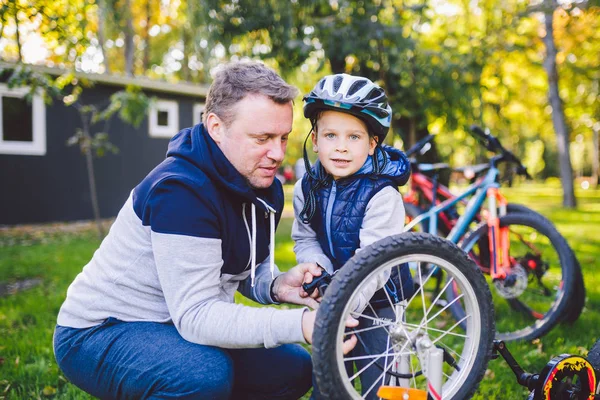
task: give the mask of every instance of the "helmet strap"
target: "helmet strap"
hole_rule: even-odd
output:
[[[381,146],[381,145],[378,140],[377,142],[374,153],[372,157],[373,169],[374,174],[378,175],[384,171],[387,165],[387,157],[385,157],[384,151]],[[380,152],[383,155],[382,160],[382,162],[380,162],[379,157]]]
[[[308,157],[306,146],[308,140],[311,135],[312,132],[314,132],[316,124],[316,120],[314,119],[310,119],[311,125],[311,129],[307,135],[304,141],[303,148],[303,157],[306,170],[307,174],[312,178],[316,180],[318,179],[316,175],[312,170],[309,158]]]
[[[311,129],[305,139],[303,146],[303,156],[307,174],[309,177],[309,190],[304,202],[303,208],[300,213],[299,216],[303,223],[309,224],[316,211],[316,191],[318,190],[326,184],[327,180],[326,176],[320,177],[318,172],[312,170],[306,148],[306,144],[312,132],[314,132],[316,123],[316,119],[311,119]]]

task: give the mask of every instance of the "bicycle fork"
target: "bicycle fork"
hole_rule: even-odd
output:
[[[402,328],[397,328],[390,331],[396,346],[401,347],[401,355],[393,361],[392,372],[402,374],[406,378],[391,377],[388,385],[383,385],[378,389],[377,396],[382,399],[391,400],[442,400],[443,373],[444,351],[435,345],[426,332],[419,334],[420,329],[416,331],[417,335],[413,337],[407,337]],[[406,350],[407,347],[413,347],[420,362],[423,374],[427,379],[427,391],[410,387],[410,374],[411,370],[410,363],[411,352]],[[408,302],[404,300],[395,305],[396,321],[405,321],[404,313]]]
[[[506,215],[507,205],[507,199],[499,192],[498,188],[490,188],[487,190],[488,206],[488,233],[490,256],[491,276],[494,281],[506,279],[507,275],[506,271],[510,268],[509,249],[508,227],[500,227],[500,217]]]

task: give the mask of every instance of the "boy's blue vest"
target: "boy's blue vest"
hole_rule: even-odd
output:
[[[310,221],[310,226],[315,232],[320,245],[324,252],[331,261],[336,271],[340,268],[354,255],[356,249],[360,247],[360,232],[367,205],[373,196],[384,188],[390,186],[395,187],[391,179],[384,178],[378,179],[364,175],[360,177],[350,177],[336,181],[329,179],[325,186],[320,188],[315,191],[316,208],[314,216]],[[329,199],[331,195],[335,196],[330,222],[330,238],[328,237],[326,216]],[[312,178],[306,176],[302,183],[304,198],[308,198]]]
[[[302,191],[306,202],[310,196],[310,189],[313,188],[315,204],[315,212],[309,222],[310,226],[315,232],[320,245],[325,254],[331,261],[336,271],[342,267],[355,253],[360,246],[360,231],[368,203],[379,191],[389,186],[396,188],[400,184],[405,184],[411,171],[407,168],[400,177],[369,174],[358,174],[335,181],[328,174],[319,186],[316,181],[306,173],[302,182]],[[400,276],[396,273],[392,273],[392,279],[385,285],[391,298],[397,301],[412,294],[414,289],[411,275],[408,266],[403,266],[400,270]],[[385,293],[381,290],[376,293],[371,302],[372,305],[389,305]],[[314,170],[321,168],[318,175],[323,176],[323,171],[321,165],[316,165]],[[331,204],[328,203],[331,196],[335,196]],[[328,213],[331,217],[327,222]],[[405,221],[397,221],[401,224]],[[331,209],[329,214],[328,205]]]

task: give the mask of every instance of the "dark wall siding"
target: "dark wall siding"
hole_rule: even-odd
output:
[[[45,156],[33,156],[0,154],[0,182],[3,189],[0,198],[0,225],[9,225],[58,221],[69,221],[93,218],[85,160],[77,146],[67,147],[66,142],[82,124],[77,110],[58,102],[46,106],[46,129],[47,151]],[[136,128],[123,122],[116,116],[111,120],[109,132],[110,141],[120,149],[118,155],[108,154],[103,157],[94,159],[99,202],[102,217],[115,217],[132,190],[165,156],[169,140],[165,138],[151,138],[148,133],[148,117]],[[193,119],[193,104],[203,100],[184,96],[147,92],[148,96],[177,101],[179,105],[179,129],[191,126]],[[84,92],[81,99],[84,104],[108,104],[109,96],[120,89],[113,87],[98,85]],[[93,132],[103,130],[103,123],[94,127]]]

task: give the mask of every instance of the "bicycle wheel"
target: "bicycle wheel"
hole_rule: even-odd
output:
[[[422,233],[405,233],[383,239],[360,251],[336,274],[318,310],[314,333],[313,353],[314,369],[317,386],[325,399],[345,399],[376,398],[377,389],[383,385],[396,385],[427,391],[427,358],[424,349],[434,345],[444,352],[442,395],[444,399],[463,399],[471,396],[482,378],[491,355],[494,332],[494,322],[491,294],[483,276],[468,257],[456,246],[445,239]],[[381,277],[395,268],[404,268],[408,265],[414,267],[413,278],[417,287],[414,293],[394,305],[388,297],[389,305],[386,309],[375,309],[369,305],[362,311],[359,305],[367,292],[371,294],[375,280],[384,281]],[[466,312],[464,319],[457,322],[449,310],[449,305],[441,307],[425,293],[433,282],[432,275],[437,268],[446,276],[447,287],[454,284],[459,294],[454,302],[459,303]],[[342,351],[342,342],[351,335],[357,335],[358,343],[354,350],[346,356]],[[356,328],[346,330],[345,322],[350,315],[357,318],[361,324]],[[379,341],[374,343],[369,339],[378,335]]]
[[[511,213],[500,218],[500,227],[509,227],[510,257],[510,274],[513,280],[492,281],[491,276],[487,276],[488,283],[492,287],[497,329],[497,339],[506,341],[522,339],[529,340],[543,336],[559,322],[566,311],[574,289],[575,273],[570,254],[559,234],[546,220],[534,214]],[[487,225],[483,225],[466,236],[460,245],[476,262],[482,271],[489,272],[490,259],[489,254]]]
[[[595,342],[595,343],[591,349],[590,349],[586,358],[598,373],[599,376],[600,374],[600,339]]]
[[[565,243],[564,248],[568,248],[574,266],[575,274],[575,279],[573,296],[571,296],[567,309],[568,311],[564,313],[563,322],[572,323],[578,319],[582,312],[585,305],[586,291],[580,264],[574,252],[564,237],[556,230],[561,239]],[[547,218],[543,215],[531,209],[524,205],[513,203],[509,203],[507,206],[507,213],[531,213],[544,219],[554,227],[554,224]]]

